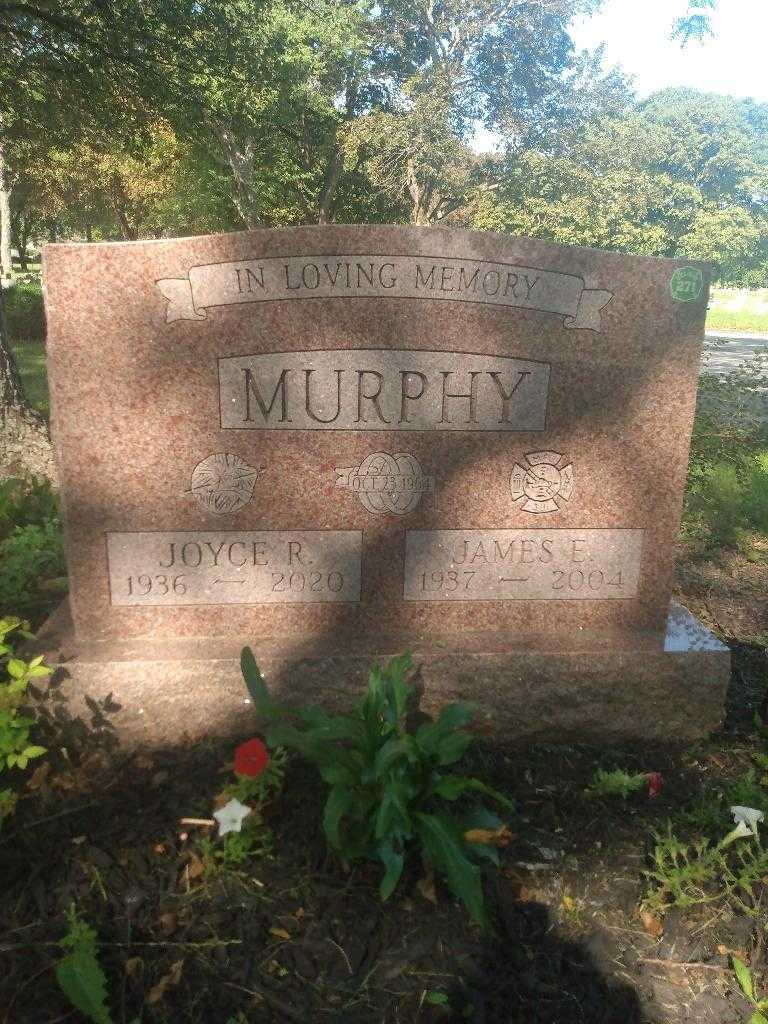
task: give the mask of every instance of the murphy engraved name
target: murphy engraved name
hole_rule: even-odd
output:
[[[537,431],[545,430],[550,366],[541,362],[496,356],[412,350],[355,349],[273,353],[219,359],[221,427],[233,429],[281,429]]]

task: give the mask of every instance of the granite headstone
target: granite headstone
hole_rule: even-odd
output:
[[[49,370],[70,574],[70,600],[40,636],[50,661],[66,667],[73,694],[114,695],[124,736],[150,739],[242,727],[245,717],[236,656],[249,642],[284,698],[346,703],[359,691],[369,661],[412,648],[421,667],[427,707],[458,697],[476,699],[486,725],[520,738],[691,737],[718,723],[729,669],[728,650],[671,600],[675,553],[708,294],[705,265],[558,246],[542,241],[452,230],[373,226],[287,229],[151,242],[49,245],[44,252]]]

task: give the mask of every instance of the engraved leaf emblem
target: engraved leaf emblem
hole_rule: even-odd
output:
[[[206,458],[196,466],[192,473],[190,489],[198,504],[204,511],[218,515],[231,514],[241,509],[251,501],[259,471],[249,465],[238,456],[230,453],[217,453]]]

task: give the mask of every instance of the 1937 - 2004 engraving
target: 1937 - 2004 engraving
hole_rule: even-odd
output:
[[[407,531],[406,539],[404,598],[416,601],[528,600],[613,600],[637,596],[643,536],[640,529],[507,529],[501,530],[463,530]]]

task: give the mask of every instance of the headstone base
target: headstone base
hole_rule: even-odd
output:
[[[644,641],[617,651],[580,637],[570,649],[512,640],[507,634],[459,634],[443,640],[393,637],[333,646],[310,636],[255,640],[249,637],[84,641],[75,638],[66,601],[40,631],[32,647],[57,671],[52,679],[74,715],[90,718],[87,701],[108,702],[108,718],[123,745],[160,747],[205,737],[245,735],[257,727],[239,669],[240,649],[250,644],[273,693],[288,704],[321,703],[330,709],[350,706],[363,690],[371,663],[411,649],[420,671],[423,710],[431,713],[455,699],[475,701],[478,707],[479,731],[506,743],[541,742],[617,743],[640,740],[684,745],[721,724],[730,672],[730,651],[681,605],[671,605],[664,645]]]

